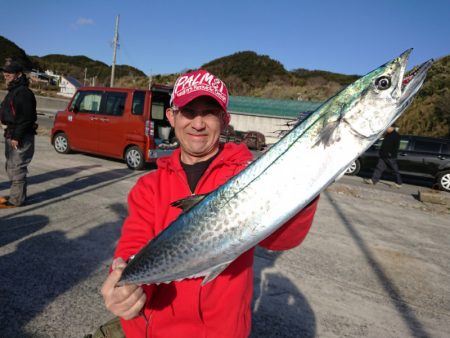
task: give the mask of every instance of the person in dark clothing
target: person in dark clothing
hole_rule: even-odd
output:
[[[4,133],[5,141],[5,153],[6,161],[5,166],[7,174],[11,182],[10,194],[9,197],[0,197],[0,208],[10,208],[20,206],[24,204],[26,200],[27,181],[26,176],[28,172],[27,168],[34,154],[35,142],[35,137],[37,125],[36,100],[34,94],[29,88],[29,82],[23,71],[22,65],[12,60],[2,68],[8,92],[0,106],[0,119],[2,124],[7,126]]]
[[[396,177],[395,187],[400,188],[402,184],[402,180],[399,171],[397,160],[397,156],[400,143],[400,134],[396,130],[395,125],[393,125],[388,128],[385,136],[382,142],[379,152],[379,159],[377,163],[376,167],[371,178],[369,179],[364,179],[364,182],[368,184],[375,184],[379,181],[382,174],[387,168],[393,171]]]

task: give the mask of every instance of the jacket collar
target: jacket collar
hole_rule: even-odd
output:
[[[209,167],[211,168],[222,165],[245,165],[253,159],[252,154],[244,144],[226,143],[221,145],[222,149],[218,156],[214,160]],[[181,165],[180,158],[181,153],[180,148],[177,148],[171,155],[166,157],[162,157],[157,160],[157,164],[159,169],[174,171],[174,172],[183,170]]]

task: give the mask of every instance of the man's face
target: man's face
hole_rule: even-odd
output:
[[[175,133],[180,143],[181,151],[181,160],[187,164],[192,164],[209,159],[216,154],[218,150],[220,133],[223,127],[223,112],[219,105],[212,101],[207,97],[199,97],[178,110],[175,111],[170,108],[165,112],[171,125],[175,129]]]
[[[3,74],[5,81],[7,85],[12,81],[18,78],[20,74],[21,73],[13,73],[3,72]]]

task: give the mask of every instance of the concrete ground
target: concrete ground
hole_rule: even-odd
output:
[[[317,214],[311,231],[302,245],[287,252],[269,252],[258,248],[255,261],[253,337],[450,337],[450,207],[421,203],[411,194],[402,193],[403,189],[395,190],[347,183],[361,178],[345,178],[331,186],[322,194]],[[0,210],[0,337],[82,337],[112,317],[105,309],[99,290],[106,274],[127,208],[126,202],[127,192],[144,172],[131,172],[122,162],[81,154],[59,155],[52,149],[47,136],[38,136],[36,154],[29,169],[29,205],[20,208]],[[7,195],[9,186],[4,170],[0,168],[0,195]],[[1,138],[0,149],[4,146]]]

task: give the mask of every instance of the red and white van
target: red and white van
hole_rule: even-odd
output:
[[[125,160],[130,169],[142,169],[146,162],[153,162],[159,157],[170,154],[178,144],[169,142],[173,137],[173,132],[165,115],[165,111],[169,106],[171,87],[159,85],[153,85],[150,90],[145,90],[125,88],[87,87],[81,88],[76,92],[65,110],[56,114],[51,134],[51,142],[58,153],[68,153],[72,150]]]

